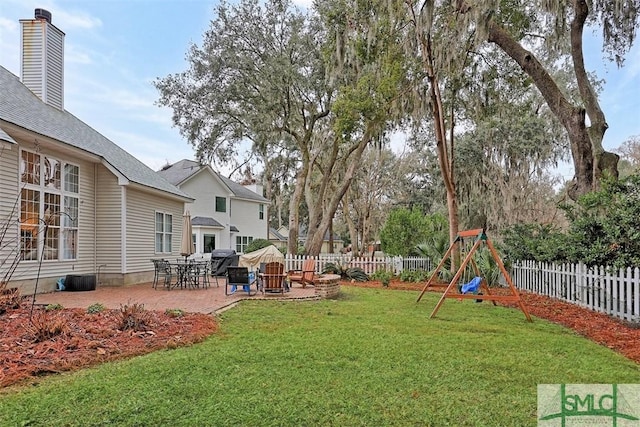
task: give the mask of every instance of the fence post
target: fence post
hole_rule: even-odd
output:
[[[640,295],[639,297],[640,291],[640,268],[636,267],[634,270],[632,287],[633,291],[633,311],[630,320],[636,322],[640,321]]]
[[[635,304],[633,303],[638,301],[638,293],[637,289],[634,296],[634,281],[636,282],[635,284],[637,287],[637,274],[634,276],[631,271],[631,267],[627,267],[627,273],[625,283],[626,287],[625,296],[626,302],[625,319],[630,320],[632,319],[634,314],[633,309]]]
[[[576,270],[576,283],[579,290],[579,301],[581,306],[587,306],[587,299],[585,294],[586,292],[586,286],[584,282],[584,272],[583,270],[585,266],[580,262],[575,266]]]

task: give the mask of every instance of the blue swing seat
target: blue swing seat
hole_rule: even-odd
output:
[[[460,293],[465,294],[470,293],[477,294],[479,289],[482,282],[482,278],[478,276],[475,276],[471,281],[467,283],[462,285],[460,289]]]

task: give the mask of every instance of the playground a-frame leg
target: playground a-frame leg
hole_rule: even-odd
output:
[[[452,254],[457,245],[464,243],[464,239],[475,238],[474,244],[465,256],[454,276],[446,287],[439,300],[432,312],[429,318],[434,318],[446,298],[467,299],[473,299],[478,301],[491,300],[495,306],[497,302],[512,303],[516,303],[522,311],[529,322],[533,321],[513,283],[513,282],[494,246],[487,236],[483,229],[473,229],[459,232],[455,240],[451,245],[427,282],[423,288],[417,300],[418,303],[426,291],[431,288],[442,288],[444,285],[436,283],[436,279],[439,273],[446,261]],[[462,276],[469,263],[477,276],[481,276],[479,269],[473,257],[479,247],[484,244],[486,245],[499,268],[508,286],[510,293],[506,295],[500,295],[492,294],[483,277],[480,288],[484,292],[481,294],[466,294],[460,293],[456,285]]]

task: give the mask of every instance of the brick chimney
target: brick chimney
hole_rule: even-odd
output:
[[[64,111],[64,33],[52,24],[52,16],[49,11],[38,8],[35,12],[35,19],[21,19],[21,79],[23,84],[46,103]]]

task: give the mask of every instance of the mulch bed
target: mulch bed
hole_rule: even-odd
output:
[[[119,310],[106,310],[90,315],[86,309],[64,309],[47,311],[41,307],[35,307],[30,319],[30,306],[24,302],[19,308],[10,308],[0,316],[0,388],[48,374],[74,370],[108,361],[144,354],[163,348],[174,348],[202,341],[217,330],[217,323],[212,315],[187,313],[174,317],[164,312],[148,311],[138,315],[138,322],[127,317],[128,324],[133,325],[135,329],[126,329],[122,327],[124,319],[123,312]],[[61,332],[50,337],[46,334],[52,331]]]
[[[217,323],[212,315],[186,313],[181,316],[172,317],[168,312],[145,311],[143,322],[134,329],[123,329],[123,314],[121,310],[106,310],[90,315],[86,309],[67,309],[46,311],[41,307],[36,307],[30,317],[30,306],[26,303],[17,308],[10,308],[0,316],[0,388],[19,383],[25,383],[43,375],[75,370],[109,361],[148,353],[159,349],[180,347],[201,341],[217,331]],[[597,313],[568,303],[524,292],[522,296],[531,315],[557,323],[572,329],[579,334],[616,351],[635,362],[640,364],[640,325],[630,325],[603,314]],[[424,285],[392,281],[386,289],[421,290]],[[383,288],[380,282],[343,282],[341,285]],[[48,337],[45,333],[58,328],[61,333]]]

